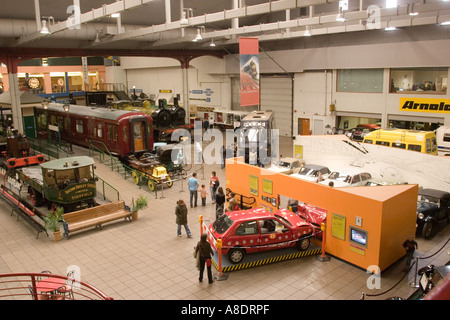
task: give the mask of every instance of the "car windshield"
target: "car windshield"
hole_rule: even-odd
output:
[[[279,161],[278,164],[278,166],[283,167],[289,168],[290,167],[290,163],[289,162]]]
[[[419,194],[418,197],[418,201],[421,202],[425,202],[434,204],[438,206],[439,206],[439,199],[435,198],[436,197],[431,197]]]
[[[224,214],[221,217],[216,220],[213,224],[213,230],[218,233],[221,234],[225,233],[233,224],[233,221],[228,215]]]
[[[300,175],[311,175],[314,170],[307,167],[302,167],[299,172]]]
[[[346,177],[347,179],[347,175],[344,173],[336,172],[334,172],[330,174],[329,179],[334,179],[345,180]]]
[[[279,215],[274,215],[279,219],[285,224],[291,227],[292,227],[292,224],[285,218]]]

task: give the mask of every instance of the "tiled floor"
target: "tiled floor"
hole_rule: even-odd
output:
[[[10,209],[0,203],[0,273],[51,271],[64,276],[67,266],[74,265],[80,266],[82,280],[93,285],[115,299],[159,300],[163,299],[180,300],[293,300],[351,300],[360,299],[363,292],[367,294],[378,294],[388,290],[400,281],[398,285],[387,293],[379,296],[366,296],[366,300],[378,300],[393,296],[408,297],[413,291],[410,284],[414,279],[413,270],[403,280],[403,259],[381,274],[381,290],[368,290],[366,283],[369,275],[363,270],[333,257],[328,262],[321,262],[312,256],[228,273],[228,279],[210,284],[206,281],[199,283],[192,253],[200,234],[199,216],[203,215],[207,220],[214,217],[214,207],[209,198],[206,206],[189,209],[189,226],[195,237],[187,238],[184,233],[182,238],[177,237],[174,211],[176,202],[180,198],[188,200],[186,181],[177,181],[171,189],[167,189],[156,198],[148,190],[146,186],[139,188],[98,162],[97,174],[119,190],[122,199],[129,203],[141,193],[149,196],[149,207],[141,212],[139,220],[134,222],[121,221],[105,225],[101,231],[92,229],[74,234],[70,239],[56,242],[42,233],[37,240],[34,230],[23,222],[10,215]],[[447,240],[450,233],[450,224],[431,240],[418,239],[419,246],[418,257],[425,257],[438,251]],[[419,268],[428,264],[441,265],[450,260],[448,243],[439,253],[426,260],[419,260]],[[211,170],[216,171],[224,186],[226,172],[217,165],[206,166],[204,173],[198,171],[199,182],[207,184]],[[291,154],[290,141],[285,141],[283,155]],[[218,272],[213,268],[213,275]]]

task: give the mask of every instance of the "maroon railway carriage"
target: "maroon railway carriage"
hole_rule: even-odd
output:
[[[47,139],[47,125],[59,126],[61,139],[81,146],[88,147],[90,141],[95,146],[103,150],[107,148],[110,153],[118,157],[122,160],[126,161],[128,155],[137,154],[153,150],[152,121],[151,116],[145,113],[130,111],[74,105],[70,105],[69,111],[65,113],[63,104],[55,103],[50,103],[47,108],[41,106],[36,108],[37,130],[38,138]]]

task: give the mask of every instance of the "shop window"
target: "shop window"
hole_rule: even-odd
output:
[[[76,132],[78,133],[82,133],[84,132],[83,127],[83,121],[81,120],[76,120]]]
[[[353,92],[376,93],[383,93],[383,79],[384,69],[342,69],[337,71],[337,92]]]
[[[390,77],[391,81],[390,88],[391,93],[417,93],[434,94],[432,93],[441,94],[446,94],[447,90],[448,72],[448,68],[403,68],[399,69],[390,69]]]

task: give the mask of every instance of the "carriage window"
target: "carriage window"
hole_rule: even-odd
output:
[[[133,127],[134,127],[134,136],[136,140],[138,139],[142,139],[141,133],[141,129],[142,123],[140,122],[136,122],[138,123],[135,123]]]
[[[432,150],[433,152],[437,151],[437,142],[435,137],[432,137],[431,140],[432,146]]]
[[[109,124],[108,123],[107,128],[108,139],[113,141],[117,141],[117,127]]]
[[[64,117],[64,129],[65,131],[69,131],[70,122],[70,118],[66,117],[65,119]]]
[[[404,149],[406,149],[406,144],[397,142],[393,143],[392,142],[392,147]]]
[[[123,133],[122,131],[123,141],[126,142],[128,141],[127,127],[123,127]]]
[[[83,121],[81,120],[76,120],[76,132],[79,133],[83,133]]]
[[[408,150],[414,151],[421,152],[421,146],[419,145],[415,145],[412,144],[408,145]]]
[[[97,126],[96,131],[96,135],[98,138],[102,138],[103,136],[102,124],[98,123]]]
[[[389,146],[391,144],[389,142],[385,141],[376,141],[376,144],[379,145]]]
[[[426,139],[426,151],[427,153],[431,153],[431,139],[427,138],[429,139]]]

